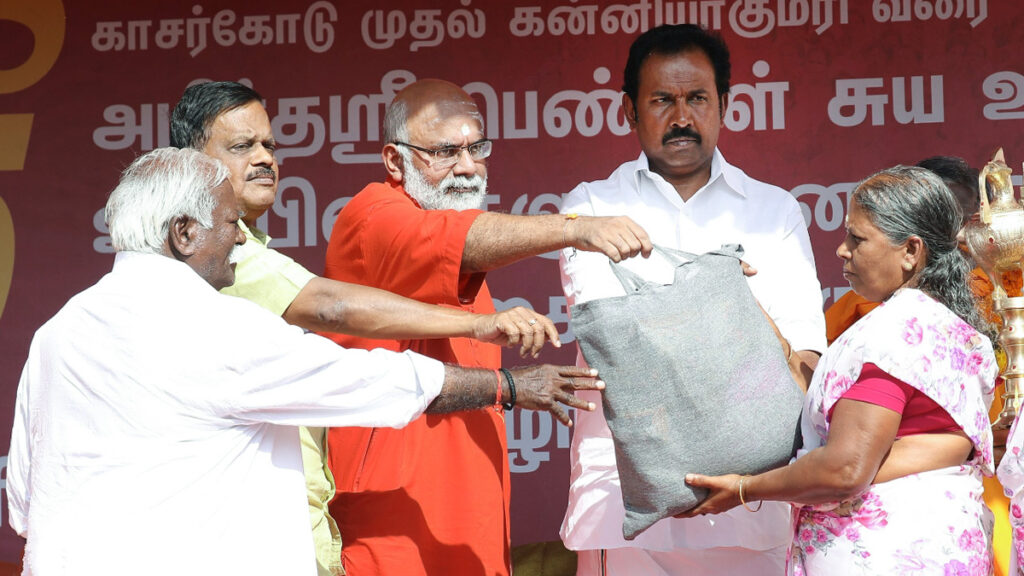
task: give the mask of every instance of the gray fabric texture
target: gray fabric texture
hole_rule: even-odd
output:
[[[741,246],[727,245],[699,256],[657,246],[656,252],[676,267],[674,283],[667,285],[650,283],[623,267],[609,261],[628,295],[585,302],[571,308],[571,325],[585,360],[607,384],[603,397],[603,410],[612,434],[626,514],[623,526],[624,538],[631,540],[658,520],[689,510],[707,495],[705,490],[693,490],[683,482],[685,474],[755,474],[787,463],[798,447],[800,414],[804,394],[790,376],[781,345],[749,289],[740,264]]]

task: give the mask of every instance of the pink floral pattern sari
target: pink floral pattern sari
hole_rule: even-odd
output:
[[[993,517],[983,501],[981,475],[992,475],[992,440],[988,416],[997,368],[989,340],[942,305],[918,290],[903,289],[852,326],[824,353],[810,385],[801,422],[804,445],[800,455],[827,443],[830,423],[827,416],[835,403],[856,381],[864,364],[871,363],[929,396],[944,408],[975,445],[972,459],[963,465],[917,474],[874,485],[851,501],[828,505],[795,507],[796,523],[789,572],[800,576],[894,575],[986,576],[992,573],[991,534]]]
[[[1011,497],[1009,518],[1010,522],[1013,551],[1011,558],[1011,570],[1013,574],[1024,575],[1024,569],[1021,565],[1021,561],[1024,557],[1024,427],[1020,423],[1020,415],[1012,426],[1007,442],[1007,451],[998,468],[998,477],[1007,495]]]

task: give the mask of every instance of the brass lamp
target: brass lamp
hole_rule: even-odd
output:
[[[1010,178],[1011,170],[1005,162],[1002,148],[979,174],[980,210],[976,219],[972,219],[965,227],[964,234],[968,248],[975,261],[987,274],[993,285],[993,310],[998,313],[1002,321],[997,344],[1005,354],[1006,362],[1000,373],[1005,385],[1004,406],[993,427],[997,429],[1010,428],[1020,410],[1024,392],[1024,296],[1009,297],[1005,283],[1008,273],[1020,273],[1024,254],[1024,208],[1015,197]],[[991,191],[992,201],[988,199],[987,189]]]

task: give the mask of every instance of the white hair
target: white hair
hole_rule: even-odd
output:
[[[186,216],[195,220],[205,229],[212,228],[212,214],[217,202],[211,191],[230,177],[230,172],[222,162],[193,149],[159,148],[139,157],[123,172],[119,184],[111,193],[105,208],[105,219],[109,229],[113,247],[117,251],[130,251],[159,254],[163,252],[172,221],[177,217]]]
[[[383,135],[385,143],[404,142],[408,142],[407,115],[407,106],[404,100],[395,100],[387,107],[383,123]]]
[[[436,185],[432,185],[413,163],[412,151],[399,146],[398,150],[403,162],[403,189],[425,210],[444,210],[448,209],[460,211],[468,209],[479,209],[484,207],[487,193],[487,179],[477,174],[470,176],[449,174]],[[456,193],[453,188],[466,188],[472,191]]]

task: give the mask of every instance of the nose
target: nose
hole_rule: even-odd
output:
[[[849,260],[851,258],[851,254],[847,244],[848,239],[844,239],[839,245],[836,249],[836,256],[845,261]]]
[[[246,243],[247,239],[240,225],[236,226],[236,236],[234,244],[240,246]]]
[[[468,149],[464,148],[459,151],[458,159],[456,163],[453,167],[453,173],[457,175],[464,175],[471,176],[475,174],[477,170],[477,163],[470,154]]]
[[[683,99],[679,99],[676,103],[673,112],[673,116],[672,125],[678,127],[686,127],[692,124],[690,110],[687,102]]]
[[[251,159],[251,163],[256,166],[264,165],[267,166],[271,166],[274,164],[275,160],[273,151],[262,144],[258,144],[254,146],[253,155]]]

